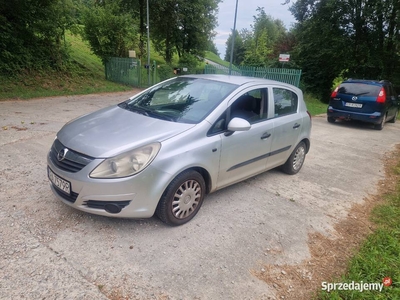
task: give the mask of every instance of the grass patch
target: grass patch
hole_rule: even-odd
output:
[[[328,105],[322,102],[317,98],[311,94],[309,93],[305,93],[304,95],[304,99],[306,103],[308,111],[309,111],[312,116],[314,116],[320,114],[326,113]]]
[[[205,54],[205,58],[209,60],[219,64],[226,67],[229,67],[230,64],[231,63],[221,59],[219,56],[212,52],[208,51],[206,51]]]
[[[20,75],[16,77],[10,78],[4,76],[0,76],[0,100],[11,99],[27,99],[41,97],[86,94],[108,92],[126,91],[132,89],[132,87],[126,86],[105,80],[105,79],[92,76],[85,76],[74,74],[67,74],[54,71],[48,71],[44,73],[37,72],[26,75]]]
[[[352,291],[336,290],[329,293],[325,291],[319,293],[317,298],[326,300],[347,299],[369,299],[373,300],[378,299],[400,299],[400,197],[400,161],[399,156],[400,152],[398,148],[398,152],[393,157],[395,167],[390,170],[389,179],[385,178],[385,184],[390,180],[394,182],[395,188],[383,195],[384,203],[374,208],[372,212],[371,218],[377,227],[373,234],[369,235],[356,255],[350,260],[346,274],[339,278],[333,281],[339,283],[363,282],[364,283],[383,283],[383,278],[390,277],[394,283],[387,287],[383,286],[382,292],[367,290],[362,292],[358,291]]]
[[[71,46],[70,54],[71,58],[71,62],[67,70],[62,72],[51,70],[44,71],[28,72],[11,77],[7,76],[0,76],[0,100],[11,99],[27,99],[41,97],[86,94],[108,92],[126,91],[133,88],[105,80],[104,67],[100,59],[91,52],[88,45],[78,36],[67,34],[66,39]]]

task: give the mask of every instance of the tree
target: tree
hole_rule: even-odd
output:
[[[180,0],[166,0],[164,1],[156,1],[151,3],[151,9],[152,15],[150,25],[151,38],[156,50],[163,55],[165,60],[170,64],[174,51],[180,57],[187,54],[203,56],[209,45],[208,42],[214,34],[213,30],[216,26],[216,14],[218,10],[218,4],[221,0],[194,0],[190,1]]]
[[[400,2],[396,0],[381,1],[371,0],[322,0],[318,1],[310,0],[299,0],[290,8],[298,22],[296,30],[298,43],[296,52],[296,56],[303,70],[303,78],[306,84],[325,99],[328,99],[333,79],[339,75],[370,79],[386,79],[400,83],[398,68],[400,58],[398,53],[399,47]]]
[[[135,45],[137,45],[137,30],[135,23],[130,13],[121,12],[120,1],[111,1],[109,2],[104,2],[99,5],[95,5],[89,9],[86,10],[83,16],[84,28],[84,38],[89,41],[92,52],[100,57],[104,63],[111,57],[127,57],[129,49],[134,49]]]
[[[232,64],[237,65],[241,65],[244,59],[245,51],[244,43],[243,38],[248,32],[247,30],[243,30],[240,34],[236,29],[235,34],[235,39]],[[226,51],[224,59],[226,61],[230,61],[232,45],[232,34],[230,34],[226,42]]]
[[[29,1],[21,0],[10,1],[2,0],[0,4],[0,73],[13,73],[23,70],[30,70],[48,68],[59,69],[64,68],[68,61],[68,50],[63,40],[65,30],[71,25],[71,9],[72,3],[68,0],[33,0]]]
[[[281,20],[275,19],[265,13],[264,8],[258,7],[256,16],[254,16],[254,21],[250,29],[244,29],[235,34],[235,43],[233,55],[233,62],[237,65],[245,65],[259,67],[266,67],[274,64],[277,60],[280,53],[287,53],[293,49],[295,38],[288,33]],[[230,35],[226,43],[227,47],[225,58],[225,60],[230,60],[230,56],[232,39],[232,35]]]
[[[250,47],[247,47],[246,50],[244,60],[244,65],[258,67],[267,67],[269,63],[269,56],[272,52],[272,48],[268,47],[268,43],[269,44],[267,31],[264,27],[264,29],[258,31],[257,36],[252,39],[251,42]]]

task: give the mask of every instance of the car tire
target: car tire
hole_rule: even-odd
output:
[[[373,127],[377,130],[382,130],[384,127],[386,120],[386,113],[385,113],[382,119],[381,123],[373,125],[375,126]]]
[[[335,123],[335,121],[336,119],[332,117],[327,117],[327,121],[330,123]]]
[[[398,110],[396,110],[394,117],[388,122],[393,123],[395,123],[397,119],[398,114]]]
[[[304,162],[307,150],[306,148],[306,144],[304,142],[300,142],[297,146],[293,151],[292,153],[285,163],[281,168],[284,172],[290,175],[292,175],[297,174],[300,170]]]
[[[180,174],[169,184],[160,200],[156,210],[156,214],[164,223],[175,226],[182,225],[190,221],[198,212],[203,202],[206,190],[205,181],[201,174],[193,170],[189,170]]]

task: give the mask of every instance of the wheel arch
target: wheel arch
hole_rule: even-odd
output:
[[[206,194],[209,194],[211,190],[212,184],[212,180],[210,175],[208,171],[205,169],[201,167],[191,167],[187,169],[186,169],[180,173],[187,171],[190,170],[198,171],[197,172],[203,177],[206,187]],[[180,174],[179,172],[179,174],[177,176]]]
[[[167,189],[167,188],[174,178],[178,177],[181,174],[188,171],[192,170],[197,172],[203,177],[206,187],[206,193],[204,194],[209,194],[212,188],[212,181],[211,176],[207,170],[205,168],[197,166],[192,166],[188,168],[182,170],[173,177],[172,177],[167,185],[164,190],[161,197],[164,196]]]
[[[299,143],[304,142],[306,146],[306,155],[309,151],[310,147],[310,140],[308,138],[304,138],[304,139],[299,142]]]

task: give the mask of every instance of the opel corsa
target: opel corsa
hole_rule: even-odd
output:
[[[191,220],[198,212],[207,194],[279,166],[288,174],[297,174],[302,166],[310,146],[311,117],[307,111],[301,90],[286,83],[256,78],[219,75],[192,75],[173,78],[151,87],[124,102],[83,116],[68,123],[58,132],[48,155],[48,175],[52,191],[56,197],[66,204],[82,211],[105,216],[129,218],[148,218],[155,214],[164,222],[171,225],[181,225]]]

